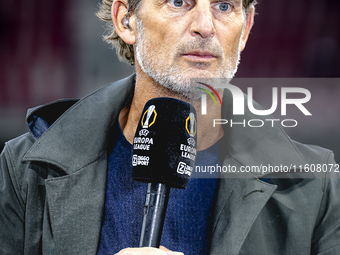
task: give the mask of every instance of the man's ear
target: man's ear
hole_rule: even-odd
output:
[[[243,34],[241,38],[241,51],[243,51],[245,47],[247,41],[251,30],[254,23],[254,19],[255,9],[254,7],[251,7],[248,14],[247,13],[246,20],[246,24],[244,29]]]
[[[113,22],[114,28],[119,37],[126,43],[130,45],[132,45],[136,42],[137,34],[136,28],[135,17],[129,13],[128,14],[129,10],[128,2],[125,0],[115,0],[112,5],[111,12],[111,17]]]

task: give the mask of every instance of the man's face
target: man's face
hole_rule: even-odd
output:
[[[190,78],[232,78],[237,70],[241,48],[241,37],[245,22],[245,16],[243,12],[241,0],[226,1],[204,0],[143,0],[137,16],[137,40],[135,48],[137,63],[145,73],[149,75],[158,83],[177,93],[190,97],[192,93],[190,87]]]

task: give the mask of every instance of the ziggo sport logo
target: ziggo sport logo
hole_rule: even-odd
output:
[[[309,90],[303,88],[293,87],[281,87],[281,115],[286,117],[287,111],[287,105],[295,105],[305,116],[313,116],[303,105],[311,100],[311,94]],[[267,122],[274,128],[275,122],[279,122],[284,127],[296,127],[298,124],[297,120],[293,119],[282,119],[284,120],[270,118],[268,119],[252,119],[248,120],[244,119],[240,122],[235,122],[234,120],[220,119],[213,119],[213,126],[220,125],[224,125],[229,123],[231,127],[238,125],[253,127],[263,127]],[[275,112],[278,106],[278,88],[273,86],[272,93],[272,105],[270,109],[257,109],[254,107],[253,94],[253,89],[249,87],[247,88],[248,96],[247,104],[249,111],[255,115],[262,116],[267,116]],[[217,88],[221,88],[228,89],[232,93],[233,101],[233,115],[245,115],[245,108],[244,110],[245,101],[244,94],[241,89],[234,85],[228,84]],[[201,82],[197,82],[207,88],[196,87],[205,92],[201,97],[201,115],[207,115],[207,94],[211,97],[217,106],[217,102],[212,94],[213,92],[222,106],[222,101],[216,90],[211,86]],[[287,98],[287,93],[299,93],[304,95],[304,98],[292,99]]]

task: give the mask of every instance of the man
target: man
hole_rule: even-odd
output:
[[[175,0],[164,1],[152,0],[133,1],[117,0],[104,0],[98,16],[113,23],[114,31],[107,37],[118,49],[119,56],[136,65],[136,75],[108,86],[79,101],[61,101],[29,111],[27,121],[31,132],[7,143],[0,159],[0,254],[177,254],[165,248],[126,248],[136,245],[138,226],[140,220],[139,199],[143,187],[133,182],[128,169],[131,144],[143,107],[148,100],[156,97],[167,96],[189,101],[193,92],[190,83],[190,78],[231,78],[236,73],[240,52],[244,49],[253,23],[255,3],[250,0],[234,0],[225,2],[204,0],[189,1]],[[331,178],[329,172],[321,178],[311,179],[291,178],[270,180],[259,174],[246,173],[244,178],[231,179],[221,178],[218,183],[208,180],[191,180],[186,191],[174,191],[170,203],[161,243],[169,249],[191,254],[340,254],[340,221],[339,180]],[[208,115],[198,116],[198,150],[211,152],[212,148],[226,148],[227,153],[214,158],[217,162],[221,156],[223,165],[241,166],[266,164],[277,165],[335,164],[332,152],[315,146],[306,146],[293,141],[277,126],[259,129],[212,127],[212,119],[231,118],[231,94],[224,90],[223,99],[223,108],[208,103],[212,113]],[[245,118],[251,118],[251,112],[246,112]],[[191,213],[178,215],[178,211]]]

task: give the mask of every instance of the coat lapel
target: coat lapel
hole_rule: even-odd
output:
[[[234,255],[239,254],[241,248],[254,222],[270,198],[278,187],[259,180],[267,174],[261,172],[253,173],[225,173],[220,176],[217,192],[216,206],[213,216],[213,226],[211,239],[210,252],[211,255],[227,254]],[[285,166],[305,164],[305,161],[285,132],[275,123],[273,126],[269,125],[259,128],[245,127],[238,125],[236,128],[224,125],[224,135],[222,144],[224,144],[220,150],[224,166],[235,166],[238,171],[243,166]],[[251,119],[261,119],[265,122],[266,119],[272,119],[272,116],[256,116],[251,113],[245,104],[245,115],[239,116],[233,116],[233,99],[229,90],[224,90],[223,100],[222,118],[235,123],[247,122]],[[261,109],[261,106],[254,102],[257,109]],[[277,175],[268,175],[271,177],[277,177]]]
[[[213,227],[209,254],[214,255],[218,255],[222,254],[229,255],[234,255],[239,254],[241,248],[254,222],[263,208],[274,192],[276,190],[277,186],[264,183],[256,178],[248,176],[249,178],[236,179],[226,178],[220,178],[219,183],[216,205],[213,220]]]

